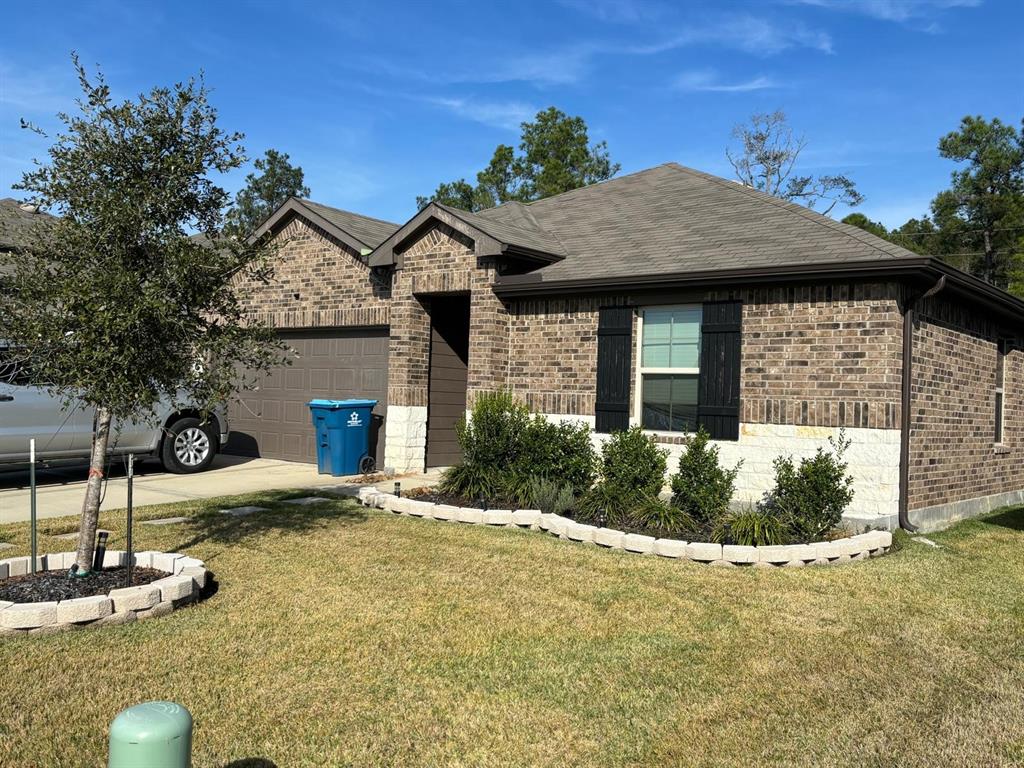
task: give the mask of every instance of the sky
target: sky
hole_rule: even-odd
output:
[[[102,69],[116,97],[123,98],[203,72],[224,129],[243,132],[250,157],[277,148],[303,168],[313,200],[400,223],[415,214],[415,198],[456,177],[475,178],[499,143],[518,144],[520,123],[550,105],[586,119],[592,141],[604,141],[623,174],[671,161],[730,178],[733,174],[725,154],[733,127],[755,113],[782,109],[807,142],[797,169],[810,174],[847,174],[866,198],[858,210],[890,227],[926,213],[933,195],[947,185],[953,164],[937,156],[937,141],[969,113],[1019,124],[1024,116],[1024,0],[749,0],[745,2],[676,2],[657,0],[563,0],[504,2],[304,2],[79,0],[6,4],[0,36],[0,197],[20,195],[9,188],[46,152],[47,140],[18,126],[22,117],[53,134],[58,110],[73,110],[78,87],[69,56],[74,49],[89,70]],[[217,179],[230,192],[242,187],[247,167]]]

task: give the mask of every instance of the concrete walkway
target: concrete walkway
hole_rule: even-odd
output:
[[[192,475],[177,475],[164,472],[158,462],[148,461],[137,464],[134,486],[134,506],[139,507],[269,490],[296,488],[320,488],[357,483],[359,478],[343,478],[317,474],[316,465],[275,460],[230,456],[217,456],[210,470]],[[82,465],[40,469],[37,475],[37,514],[40,519],[80,514],[88,468]],[[0,471],[0,523],[28,521],[30,514],[29,473],[20,469],[16,471]],[[106,487],[102,509],[118,509],[126,506],[126,484],[124,466],[115,458]],[[406,489],[432,484],[436,479],[436,472],[429,475],[394,478]]]

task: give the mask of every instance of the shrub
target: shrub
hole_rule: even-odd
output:
[[[460,420],[456,427],[457,436],[463,455],[463,462],[502,471],[515,463],[520,455],[524,431],[530,420],[529,409],[508,391],[479,393],[474,402],[471,418]]]
[[[597,456],[591,440],[590,429],[587,425],[569,422],[554,423],[540,415],[535,415],[523,429],[519,454],[512,469],[517,475],[543,477],[561,486],[568,486],[576,493],[582,493],[589,489],[596,477]]]
[[[482,496],[486,498],[493,498],[502,487],[504,479],[500,472],[491,467],[484,466],[474,462],[464,462],[449,468],[445,471],[438,485],[438,489],[442,494],[469,499],[476,499]]]
[[[603,446],[601,467],[602,483],[621,492],[628,497],[638,498],[643,494],[655,496],[660,492],[664,482],[667,465],[667,451],[658,447],[653,438],[644,434],[640,427],[634,426],[627,430],[613,433]]]
[[[638,501],[638,494],[607,483],[601,482],[590,489],[577,501],[575,518],[584,523],[612,527],[624,527],[629,524],[631,513]]]
[[[765,496],[760,505],[763,510],[772,514],[783,522],[791,538],[797,541],[806,542],[821,539],[840,523],[842,514],[853,498],[852,479],[847,473],[847,464],[842,458],[850,444],[841,430],[838,439],[829,439],[831,450],[819,449],[813,457],[801,460],[799,466],[795,466],[792,457],[780,457],[775,460],[775,485]]]
[[[634,527],[644,530],[653,535],[665,537],[675,537],[692,533],[698,529],[695,522],[686,512],[654,495],[643,495],[636,502],[630,514]]]
[[[500,474],[498,496],[502,499],[502,503],[508,503],[521,508],[532,508],[535,504],[533,492],[535,477],[510,471]]]
[[[729,512],[729,505],[733,496],[735,479],[742,462],[731,469],[725,469],[719,465],[719,447],[709,446],[710,434],[701,426],[696,435],[686,438],[686,451],[680,456],[677,473],[671,476],[672,504],[698,523],[710,526]]]
[[[782,521],[774,514],[764,509],[750,508],[743,511],[726,514],[718,519],[712,534],[712,540],[718,543],[750,546],[779,545],[785,543],[785,533]]]
[[[531,482],[531,500],[530,504],[545,513],[562,515],[572,509],[575,500],[572,488],[547,479],[542,477],[532,477]]]

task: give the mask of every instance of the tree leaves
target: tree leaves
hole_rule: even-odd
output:
[[[553,106],[537,114],[535,122],[523,122],[518,155],[510,145],[499,145],[487,167],[477,174],[477,183],[475,187],[464,179],[440,184],[432,195],[416,197],[419,209],[433,201],[464,210],[478,211],[511,201],[528,202],[548,197],[611,178],[620,170],[620,164],[611,162],[605,141],[591,145],[586,124],[582,117],[570,117]]]

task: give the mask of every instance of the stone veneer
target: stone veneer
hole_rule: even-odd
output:
[[[133,554],[134,566],[168,572],[167,576],[147,584],[112,590],[107,594],[51,602],[19,603],[0,601],[0,637],[57,632],[89,626],[102,626],[127,623],[165,615],[198,599],[210,576],[202,561],[181,554],[146,551]],[[75,552],[45,554],[38,557],[37,570],[61,571],[70,569],[77,557]],[[26,556],[0,560],[0,580],[30,573],[31,558]],[[127,552],[109,549],[104,556],[104,567],[124,566],[127,562]]]

